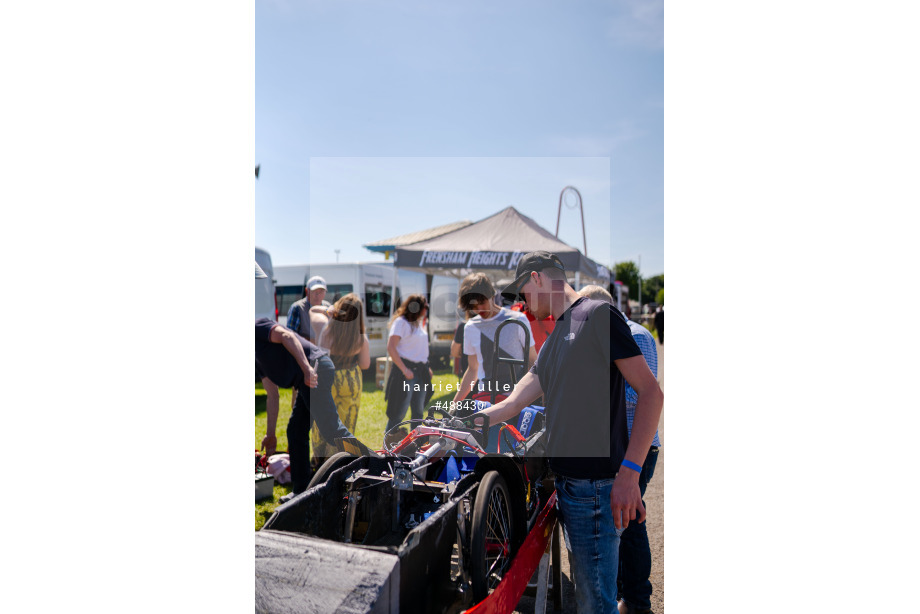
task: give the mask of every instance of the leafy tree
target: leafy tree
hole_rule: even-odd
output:
[[[643,281],[642,290],[642,302],[647,303],[656,300],[658,292],[664,288],[664,274],[660,274],[648,278]]]
[[[620,281],[629,287],[629,298],[633,300],[638,300],[639,277],[639,269],[635,262],[629,261],[616,263],[612,272],[615,281]]]
[[[664,289],[662,288],[657,292],[656,297],[656,302],[660,305],[664,305]]]

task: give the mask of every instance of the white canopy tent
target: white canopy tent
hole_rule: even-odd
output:
[[[445,227],[438,227],[439,235],[425,240],[387,246],[395,250],[393,277],[393,288],[397,286],[398,268],[423,272],[427,275],[447,275],[461,279],[474,270],[483,272],[489,276],[500,293],[500,282],[513,278],[520,258],[529,252],[543,250],[556,254],[565,266],[570,283],[577,289],[588,283],[595,283],[606,288],[610,282],[609,269],[588,258],[577,249],[565,243],[531,219],[512,207],[508,207],[495,214],[472,224],[466,223],[455,229],[444,233]],[[389,375],[390,365],[387,361],[385,380]],[[391,317],[396,307],[391,300]],[[368,249],[376,249],[371,244],[367,244]],[[424,233],[412,233],[418,237]]]
[[[577,249],[560,240],[533,220],[510,206],[480,221],[431,239],[396,247],[396,267],[420,271],[430,274],[446,274],[461,278],[473,270],[482,270],[495,280],[514,277],[519,259],[528,252],[546,250],[560,257],[572,281],[579,285],[585,278],[606,287],[610,283],[609,269],[586,257]]]

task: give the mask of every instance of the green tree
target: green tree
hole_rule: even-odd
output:
[[[612,272],[615,281],[620,281],[629,287],[629,298],[632,300],[638,300],[639,277],[639,269],[635,262],[629,261],[616,263]]]
[[[660,305],[664,305],[664,289],[662,288],[657,292],[656,297],[656,302]]]
[[[664,274],[660,274],[648,278],[643,281],[642,290],[642,302],[647,303],[656,300],[658,292],[664,288]]]

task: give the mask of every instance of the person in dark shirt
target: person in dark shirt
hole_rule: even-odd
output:
[[[459,322],[455,331],[454,339],[451,344],[450,354],[454,359],[454,374],[462,378],[468,367],[468,361],[467,356],[463,351],[465,322],[468,317],[467,315],[463,321]]]
[[[331,391],[335,375],[335,368],[327,352],[290,330],[267,318],[260,318],[255,321],[255,356],[256,368],[267,394],[267,433],[261,443],[268,456],[274,454],[277,443],[275,432],[279,405],[279,388],[294,388],[298,393],[287,428],[292,486],[292,496],[305,491],[311,478],[309,446],[309,430],[314,422],[326,441],[333,442],[338,437],[353,437],[339,418]]]
[[[651,445],[663,404],[663,395],[632,336],[623,314],[607,303],[581,297],[566,281],[565,269],[560,259],[549,252],[538,251],[525,255],[518,264],[515,281],[503,291],[505,300],[524,300],[537,320],[552,314],[557,322],[530,371],[518,382],[508,398],[483,411],[493,423],[517,417],[521,410],[542,394],[545,398],[547,451],[550,468],[555,474],[559,511],[576,587],[576,598],[579,612],[617,612],[616,581],[620,535],[629,523],[646,519],[638,482],[641,466]],[[627,381],[638,394],[631,438],[626,431],[625,385]]]

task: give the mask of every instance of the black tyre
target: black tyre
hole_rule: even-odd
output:
[[[339,452],[328,458],[317,470],[308,485],[308,489],[320,484],[324,482],[332,472],[348,464],[357,457],[347,452]]]
[[[470,578],[474,602],[479,602],[495,589],[509,568],[514,554],[514,529],[509,492],[505,481],[497,471],[489,471],[484,476],[479,486],[474,503],[470,542]]]

